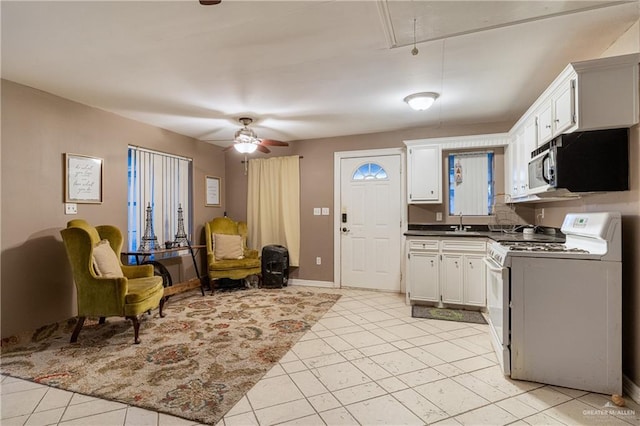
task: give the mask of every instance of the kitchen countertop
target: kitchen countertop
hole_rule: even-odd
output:
[[[424,237],[468,238],[488,238],[498,242],[507,241],[511,241],[515,242],[522,241],[552,242],[557,243],[563,243],[566,237],[558,230],[552,235],[544,233],[535,233],[532,235],[523,235],[522,231],[512,232],[490,231],[486,225],[471,225],[471,228],[466,232],[459,232],[453,231],[450,227],[454,225],[410,224],[408,231],[404,234],[405,236]]]

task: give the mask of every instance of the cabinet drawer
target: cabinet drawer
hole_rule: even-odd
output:
[[[486,242],[483,240],[470,239],[460,240],[451,240],[447,239],[442,241],[442,251],[467,251],[482,252],[486,251]]]
[[[417,251],[428,250],[437,251],[439,248],[439,240],[410,240],[408,243],[409,247],[409,251]]]

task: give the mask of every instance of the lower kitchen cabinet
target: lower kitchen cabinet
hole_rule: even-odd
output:
[[[439,279],[439,254],[435,253],[421,252],[415,252],[410,254],[410,260],[407,267],[410,292],[410,298],[412,299],[424,301],[439,302],[440,298]]]
[[[482,307],[486,306],[486,267],[484,261],[483,262],[484,255],[464,255],[464,288],[463,292],[465,305],[482,306]]]
[[[442,254],[442,271],[441,275],[442,287],[442,302],[446,303],[463,304],[463,281],[464,277],[463,270],[463,256],[459,254],[444,253],[446,254]]]
[[[407,271],[407,288],[410,295],[410,299],[433,302],[440,302],[439,274],[440,268],[439,240],[421,238],[423,239],[409,240],[407,242],[408,260],[406,269]]]
[[[484,239],[471,238],[459,239],[438,239],[426,238],[413,238],[407,241],[407,285],[410,300],[448,304],[476,306],[481,307],[486,306],[486,279],[485,266],[483,260],[486,250],[486,243]]]

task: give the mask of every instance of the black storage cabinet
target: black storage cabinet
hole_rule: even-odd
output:
[[[289,273],[289,254],[286,247],[278,245],[266,245],[262,250],[261,262],[262,282],[262,287],[273,288],[280,288],[287,285]]]

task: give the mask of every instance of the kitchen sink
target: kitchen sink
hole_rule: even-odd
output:
[[[476,231],[445,231],[444,233],[447,235],[481,235],[481,233]]]

